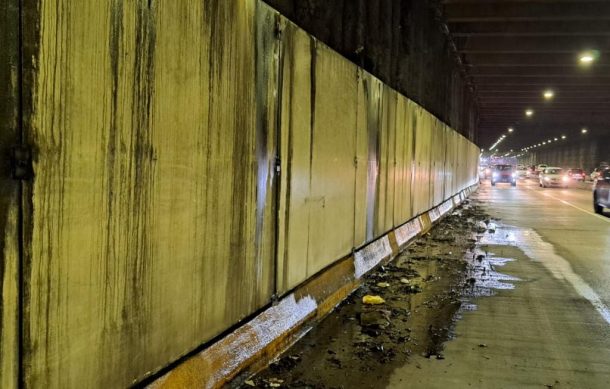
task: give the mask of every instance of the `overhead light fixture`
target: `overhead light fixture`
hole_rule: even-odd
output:
[[[527,109],[525,112],[526,116],[531,117],[534,113],[535,112],[531,109]]]
[[[544,91],[543,95],[546,100],[549,100],[553,98],[554,97],[554,93],[551,89]]]
[[[584,52],[579,55],[579,59],[580,63],[584,65],[588,65],[592,63],[596,58],[596,56],[594,52],[588,51],[586,52]]]
[[[554,141],[558,141],[558,138],[554,138]]]
[[[581,131],[582,134],[584,134],[588,133],[588,129],[586,128],[582,128]]]
[[[561,138],[562,139],[566,139],[566,135],[562,135]]]
[[[547,145],[545,144],[548,142],[544,141],[542,143],[543,145]]]
[[[514,130],[511,126],[510,128],[509,126],[508,131],[510,133],[514,132]]]

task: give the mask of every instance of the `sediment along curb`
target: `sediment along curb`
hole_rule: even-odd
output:
[[[351,255],[338,261],[320,272],[286,295],[275,304],[265,309],[249,321],[196,354],[187,358],[148,385],[149,389],[186,388],[219,388],[238,378],[244,379],[262,369],[293,344],[315,324],[355,290],[360,284],[362,277],[376,267],[392,260],[416,238],[428,232],[434,224],[460,204],[478,188],[477,184],[462,191],[434,208],[394,229],[378,239],[357,250]]]

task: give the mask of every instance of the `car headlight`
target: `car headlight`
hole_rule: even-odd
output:
[[[548,177],[544,177],[545,182],[546,181],[550,181],[550,178]]]
[[[569,177],[568,176],[564,176],[563,179],[563,181],[568,181]]]
[[[512,177],[515,178],[517,174],[516,173],[512,173]]]
[[[495,172],[491,175],[495,178],[498,177],[498,173],[496,172]]]

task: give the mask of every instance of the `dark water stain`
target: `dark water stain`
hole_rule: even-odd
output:
[[[372,77],[364,76],[363,83],[366,105],[367,146],[367,171],[366,226],[366,240],[371,241],[375,235],[375,223],[378,218],[379,180],[380,160],[380,146],[379,135],[381,107],[378,84]]]
[[[262,283],[269,278],[263,275],[263,270],[271,274],[275,284],[275,261],[270,261],[270,256],[268,252],[269,242],[269,232],[273,231],[276,237],[277,220],[274,216],[277,211],[276,206],[279,200],[279,184],[280,176],[275,169],[276,162],[280,160],[279,145],[281,144],[280,131],[282,119],[281,100],[282,102],[284,58],[283,51],[276,37],[281,33],[279,29],[279,15],[256,3],[256,10],[255,79],[256,83],[255,97],[256,105],[256,118],[255,151],[257,168],[256,177],[256,212],[255,235],[254,239],[256,270],[254,274],[254,290],[262,290],[264,294],[274,293],[278,288]],[[258,303],[257,293],[252,293],[253,299]],[[261,269],[265,265],[270,265],[266,270]],[[277,91],[277,101],[273,93]],[[273,257],[277,258],[278,254],[274,252]],[[278,246],[273,242],[273,248]]]
[[[19,336],[10,328],[4,328],[5,314],[15,325],[18,321],[17,301],[9,301],[3,294],[9,285],[17,285],[18,274],[7,274],[7,246],[17,247],[19,241],[17,224],[19,220],[8,220],[11,213],[17,215],[19,188],[19,182],[11,179],[11,162],[8,157],[10,148],[20,142],[20,128],[19,115],[20,103],[19,76],[20,69],[19,52],[19,10],[17,1],[6,1],[0,4],[0,40],[3,44],[0,50],[0,115],[0,350],[7,350],[7,353],[0,353],[0,358],[8,358],[12,365],[12,371],[3,371],[0,365],[0,375],[5,375],[4,380],[0,377],[0,384],[16,379],[18,350],[11,350],[3,344],[11,336]]]

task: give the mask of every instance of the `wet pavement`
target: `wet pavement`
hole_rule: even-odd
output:
[[[543,190],[526,180],[516,188],[484,185],[472,199],[411,246],[392,263],[373,272],[359,289],[269,368],[245,383],[243,387],[341,388],[490,388],[607,388],[610,381],[610,315],[607,308],[610,284],[600,279],[607,275],[610,261],[610,221],[586,212],[585,203],[591,192],[579,189]],[[380,296],[385,302],[378,305],[364,305],[364,296]]]

